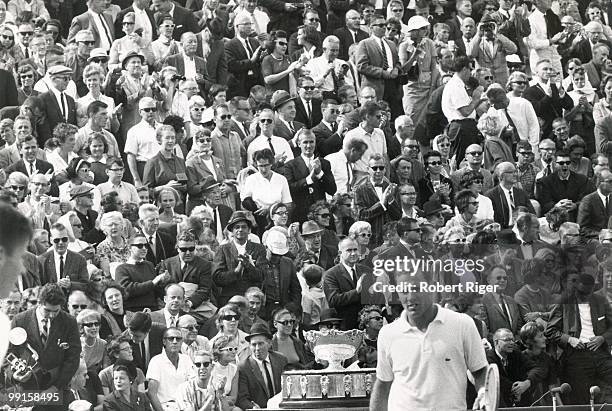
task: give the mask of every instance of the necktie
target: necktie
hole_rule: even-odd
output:
[[[143,341],[139,344],[139,348],[141,356],[141,365],[145,367],[146,369],[146,349]]]
[[[355,285],[356,287],[355,272],[353,267],[352,267],[348,267],[349,274],[351,278],[354,287]]]
[[[269,364],[268,360],[264,360],[263,363],[267,385],[269,396],[270,397],[274,396],[275,394],[272,378],[268,369],[268,364]]]
[[[271,137],[266,138],[268,139],[268,144],[270,148],[271,152],[272,150],[273,155],[276,155],[275,150],[272,143]]]
[[[288,121],[289,128],[293,136],[294,134],[295,136],[295,130],[294,125],[292,121],[290,121],[289,123]]]
[[[337,131],[337,123],[335,122],[334,121],[331,125],[331,129],[332,133],[336,133]]]
[[[608,210],[609,198],[610,197],[606,196],[604,204],[606,212]]]
[[[59,257],[60,262],[59,263],[59,279],[64,278],[64,257],[65,256],[61,255]]]
[[[42,321],[43,327],[40,335],[43,346],[45,346],[48,339],[49,329],[49,321],[46,317],[41,320]]]
[[[311,102],[309,101],[306,102],[307,117],[309,122],[313,121],[312,120],[312,111]]]
[[[381,38],[380,42],[382,51],[383,61],[382,68],[383,70],[387,70],[389,68],[389,64],[386,53],[386,49],[384,44],[384,40]]]
[[[173,316],[172,315],[170,323],[170,327],[176,327],[177,321],[176,322],[176,318],[177,317]]]
[[[248,56],[250,59],[253,54],[254,53],[249,41],[248,37],[246,40],[245,38],[245,44],[249,55]]]
[[[98,16],[101,22],[101,24],[104,30],[106,38],[108,42],[109,46],[113,43],[109,28],[107,26],[106,22],[101,13],[97,15]]]
[[[351,188],[353,176],[351,162],[350,164],[347,160],[346,166],[347,170],[347,193],[351,191]]]
[[[508,321],[509,326],[510,324],[510,329],[512,326],[512,320],[507,307],[504,296],[500,292],[499,296],[501,307],[504,314],[504,315]]]
[[[28,47],[25,47],[25,58],[30,58],[30,54],[29,49]]]
[[[512,210],[514,210],[515,206],[515,202],[512,190],[511,188],[509,191],[510,205]]]
[[[34,162],[31,162],[30,165],[30,176],[36,175],[35,174],[36,170],[35,169]]]
[[[61,106],[62,111],[62,115],[66,121],[67,120],[68,120],[67,110],[67,106],[65,94],[64,92],[61,92],[61,100],[62,108]]]
[[[149,242],[152,253],[155,255],[156,253],[153,236],[149,236]]]
[[[547,176],[551,174],[552,173],[551,166],[549,163],[546,167],[544,175]]]
[[[222,225],[220,219],[219,211],[218,207],[216,208],[215,209],[216,229],[216,237],[219,244],[221,244],[224,239]]]
[[[356,36],[355,32],[351,31],[350,31],[352,39],[353,40],[352,43],[353,44],[357,43]]]

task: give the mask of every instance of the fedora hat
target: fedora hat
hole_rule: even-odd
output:
[[[231,231],[234,225],[239,222],[242,221],[246,222],[248,224],[249,228],[252,228],[252,223],[247,214],[245,211],[235,211],[231,216],[226,226],[227,230]]]
[[[267,325],[262,323],[256,323],[251,326],[249,335],[245,337],[245,341],[249,342],[251,338],[262,335],[267,337],[268,339],[272,339],[272,335]]]
[[[123,68],[124,70],[127,63],[130,59],[134,57],[138,57],[141,61],[141,64],[145,64],[145,56],[135,51],[130,51],[125,55],[121,61],[122,70]]]
[[[320,315],[320,320],[317,324],[317,325],[329,323],[334,322],[341,322],[344,320],[338,316],[337,311],[333,308],[323,309]]]
[[[295,97],[291,97],[291,96],[287,91],[283,90],[279,90],[273,93],[271,100],[271,103],[275,111],[283,105],[291,101],[295,100]]]
[[[441,204],[438,200],[429,200],[424,203],[423,208],[423,215],[424,217],[428,217],[444,210]]]
[[[307,221],[302,224],[302,236],[305,236],[317,234],[322,232],[323,230],[317,223],[311,220]]]

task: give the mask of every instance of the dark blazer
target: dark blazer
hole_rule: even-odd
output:
[[[483,296],[483,304],[486,316],[485,321],[489,332],[490,340],[497,329],[506,328],[513,332],[517,336],[524,323],[524,314],[519,306],[511,296],[504,294],[504,299],[508,308],[511,318],[511,322],[507,319],[500,305],[495,298],[492,293],[488,293]]]
[[[238,38],[234,38],[225,43],[225,51],[228,70],[228,79],[227,83],[228,89],[228,98],[238,96],[249,97],[250,89],[253,85],[260,83],[261,72],[260,71],[260,61],[252,62],[248,57],[247,52],[242,43]],[[249,37],[248,40],[254,52],[260,46],[256,39]],[[249,75],[252,70],[253,75]]]
[[[52,320],[46,344],[43,346],[40,335],[40,331],[36,315],[36,307],[15,315],[12,321],[11,328],[20,327],[26,330],[27,336],[27,342],[39,355],[38,363],[43,371],[49,371],[49,377],[45,377],[37,372],[39,386],[30,388],[44,390],[53,385],[62,390],[67,388],[73,376],[77,371],[80,359],[81,345],[78,326],[75,319],[66,312],[60,310],[56,317]],[[13,346],[10,351],[17,350]],[[68,345],[65,350],[62,345]],[[33,379],[28,382],[35,383]]]
[[[504,194],[499,185],[498,185],[487,192],[485,194],[492,202],[494,213],[494,220],[502,226],[502,228],[508,228],[508,223],[511,210],[510,210]],[[523,206],[527,207],[530,213],[535,214],[535,210],[534,210],[528,195],[526,192],[519,188],[513,187],[512,189],[516,207]]]
[[[29,175],[25,164],[23,159],[21,159],[6,167],[5,171],[7,176],[13,172],[18,171],[25,174],[26,176]],[[36,167],[39,173],[44,174],[50,171],[53,171],[53,166],[46,161],[36,158]],[[56,182],[54,176],[51,180],[51,182],[48,194],[52,196],[59,196],[59,188]]]
[[[134,8],[131,4],[130,6],[126,8],[121,10],[117,15],[114,26],[115,35],[115,39],[119,39],[125,36],[125,34],[122,30],[122,26],[123,18],[126,14],[130,12],[134,12]],[[154,13],[147,7],[144,11],[145,11],[148,17],[151,24],[152,30],[152,40],[155,40],[158,36],[157,29],[157,25],[155,21]]]
[[[435,193],[433,185],[427,174],[426,176],[419,180],[417,184],[417,204],[421,209],[425,202],[430,200],[432,196],[440,197]],[[440,182],[448,184],[450,188],[449,203],[446,205],[452,206],[454,199],[454,186],[451,180],[441,175],[440,178]],[[447,203],[444,201],[440,198],[441,203]]]
[[[161,285],[155,285],[152,281],[155,277],[156,273],[153,264],[149,261],[145,260],[137,264],[126,263],[119,265],[116,270],[115,279],[125,290],[128,297],[124,299],[124,305],[125,309],[133,311],[139,311],[145,308],[154,309],[157,307],[157,301],[156,294],[161,295]]]
[[[211,39],[210,44],[210,52],[206,58],[207,71],[211,82],[214,84],[227,84],[228,72],[227,62],[225,52],[225,46],[223,40],[215,40]],[[196,54],[200,57],[204,58],[202,54],[202,41],[201,32],[196,35],[198,46]]]
[[[273,351],[269,351],[268,359],[272,369],[272,377],[275,393],[268,393],[267,383],[264,376],[261,372],[258,363],[251,356],[239,362],[238,367],[239,378],[238,385],[238,396],[236,405],[242,409],[252,409],[255,403],[261,408],[266,408],[268,400],[281,391],[281,375],[287,363],[286,357]]]
[[[538,117],[543,119],[544,123],[542,126],[543,136],[550,136],[552,129],[552,122],[555,118],[563,116],[563,109],[568,110],[574,107],[573,99],[566,93],[563,98],[560,98],[556,84],[551,85],[552,96],[549,97],[544,91],[539,84],[532,86],[528,87],[523,94],[523,97],[531,102]]]
[[[338,256],[338,252],[337,248],[327,244],[322,243],[321,246],[316,264],[326,270],[332,268],[336,263],[336,257]]]
[[[241,295],[250,287],[255,286],[261,288],[263,280],[263,272],[260,268],[253,266],[243,268],[242,273],[236,274],[234,270],[238,264],[238,251],[233,242],[233,241],[221,245],[214,257],[213,262],[213,280],[216,286],[220,288],[220,294],[217,298],[220,307],[225,305],[232,296],[240,294]],[[248,241],[246,244],[246,253],[250,255],[254,261],[266,255],[265,249],[262,245]]]
[[[342,330],[348,330],[358,328],[359,321],[358,314],[362,307],[362,298],[361,293],[356,290],[357,282],[360,276],[370,273],[371,269],[365,266],[357,264],[354,268],[356,277],[354,281],[342,263],[335,265],[324,273],[323,278],[323,289],[330,308],[335,308],[339,316],[343,321]]]
[[[612,215],[612,197],[608,202],[607,210],[598,193],[596,190],[595,192],[585,195],[579,205],[578,210],[577,222],[580,226],[581,236],[589,238],[597,238],[600,230],[608,227],[608,221]]]
[[[345,27],[337,28],[333,33],[340,41],[340,46],[338,58],[339,58],[345,61],[349,59],[348,51],[351,45],[355,43],[352,35],[349,29]],[[368,33],[360,29],[356,32],[356,43],[366,39],[369,37]]]
[[[321,164],[321,168],[323,175],[319,180],[313,179],[312,184],[308,184],[306,180],[310,173],[310,171],[301,155],[285,163],[281,171],[288,181],[291,197],[295,206],[292,212],[292,221],[297,221],[301,223],[307,220],[307,214],[311,205],[318,200],[326,200],[326,194],[333,196],[336,191],[336,186],[329,161],[319,157]]]
[[[387,222],[400,219],[402,215],[401,205],[393,198],[386,206],[386,211],[382,206],[371,180],[367,179],[366,181],[358,185],[355,189],[355,194],[354,203],[358,211],[359,219],[370,223],[372,230],[372,236],[369,243],[373,246],[377,246],[383,243],[383,227]],[[384,193],[389,183],[385,181],[382,188]]]
[[[237,133],[240,138],[240,139],[243,143],[249,136],[248,134],[249,132],[249,124],[243,124],[246,134],[242,131],[236,123],[237,122],[233,120],[231,124],[231,128],[230,130],[236,133]]]
[[[154,254],[149,244],[147,244],[147,248],[148,252],[145,260],[152,262],[151,263],[155,266],[164,260],[177,254],[175,247],[176,239],[170,235],[165,232],[159,230],[156,232],[155,247],[156,249]],[[143,232],[142,233],[148,239],[148,235]]]
[[[194,260],[190,263],[186,263],[184,271],[181,268],[181,262],[178,255],[164,260],[157,271],[161,273],[167,269],[172,278],[170,282],[174,283],[185,282],[198,284],[198,288],[187,300],[192,301],[192,308],[196,308],[204,302],[209,300],[211,295],[212,277],[212,263],[198,256],[194,256]]]
[[[85,290],[89,277],[86,260],[83,256],[77,253],[67,250],[65,255],[64,270],[64,278],[69,277],[71,281],[71,290]],[[41,275],[41,281],[43,285],[49,283],[57,283],[57,277],[54,256],[54,251],[51,250],[37,257],[42,268]]]
[[[207,64],[206,60],[196,55],[194,56],[196,71],[199,74],[203,75],[203,80],[197,82],[202,91],[207,91],[213,83],[211,81],[208,73]],[[185,68],[184,64],[183,55],[179,53],[167,57],[164,61],[163,66],[171,66],[177,69],[178,74],[183,75],[185,74]]]
[[[456,43],[460,38],[461,40],[463,34],[460,29],[461,27],[460,23],[457,17],[454,17],[446,21],[446,23],[449,27],[449,40],[454,40]]]
[[[381,97],[385,95],[385,80],[383,77],[383,56],[379,40],[373,36],[360,42],[357,50],[355,59],[357,67],[362,76],[361,84],[362,88],[366,86],[370,86],[374,88],[377,96]],[[387,46],[391,49],[392,59],[388,64],[390,68],[400,67],[399,59],[396,45],[392,42],[385,40]]]
[[[52,91],[48,91],[37,96],[42,100],[45,108],[45,113],[47,121],[51,130],[53,130],[57,124],[66,122],[65,118],[62,115],[60,107],[56,98]],[[68,123],[76,125],[76,104],[73,98],[66,94],[65,95],[68,108]]]
[[[306,128],[310,129],[321,122],[322,118],[321,107],[321,100],[317,99],[312,99],[311,102],[312,113],[310,118],[306,115],[306,110],[300,97],[295,99],[296,112],[295,121],[303,123]]]
[[[339,152],[342,148],[342,144],[343,140],[341,136],[339,136],[337,132],[335,133],[326,125],[322,122],[314,126],[312,130],[315,135],[316,139],[316,153],[322,157],[326,156],[332,153]]]
[[[162,352],[163,348],[163,334],[166,328],[165,321],[161,323],[153,321],[148,335],[143,342],[148,350],[148,358],[143,358],[140,351],[139,344],[134,343],[130,335],[130,331],[127,329],[120,334],[129,340],[132,347],[133,355],[133,363],[142,370],[145,375],[147,371],[150,359]]]
[[[97,26],[93,19],[93,15],[88,11],[73,18],[69,31],[67,39],[68,43],[73,42],[77,33],[84,29],[88,29],[92,31],[95,39],[95,47],[101,47],[100,37],[105,33],[99,33]],[[115,28],[112,17],[109,13],[103,12],[102,15],[110,32],[111,41],[115,39]]]
[[[553,208],[556,203],[562,199],[569,199],[578,204],[588,192],[589,187],[587,176],[570,171],[568,182],[561,181],[559,177],[559,171],[556,171],[545,177],[536,180],[536,198],[540,203],[542,207],[542,213],[543,215]],[[576,221],[576,210],[570,213],[570,221]]]
[[[273,135],[279,137],[281,137],[290,142],[290,145],[295,152],[295,148],[292,144],[291,140],[292,140],[295,134],[291,132],[291,131],[280,119],[276,119],[274,124]],[[295,133],[306,126],[304,124],[298,121],[294,120],[292,123],[295,131]]]
[[[299,339],[291,335],[291,338],[294,348],[298,356],[299,360],[299,364],[306,369],[311,369],[314,359],[312,355],[306,348],[304,343]],[[274,351],[278,351],[278,337],[276,333],[272,338],[272,342],[271,349]],[[294,363],[289,365],[295,365]]]
[[[18,106],[18,95],[15,80],[11,73],[5,70],[0,69],[0,90],[2,90],[2,93],[0,93],[0,109],[9,106]]]
[[[534,363],[521,353],[518,349],[507,355],[507,365],[504,367],[500,358],[494,350],[486,350],[487,361],[491,364],[495,364],[498,366],[500,381],[500,406],[502,407],[520,406],[528,407],[533,401],[532,395],[536,382],[535,377],[528,378],[529,376],[529,371],[535,367]],[[521,400],[515,403],[513,395],[511,391],[513,383],[517,381],[524,381],[530,379],[532,385],[529,390],[522,394]]]
[[[148,398],[146,394],[138,392],[137,389],[133,388],[130,391],[130,401],[126,402],[122,396],[116,390],[104,396],[103,409],[109,411],[113,410],[120,411],[151,411],[152,409]]]
[[[203,189],[216,182],[223,182],[225,179],[225,173],[221,159],[214,156],[211,158],[217,178],[214,177],[211,171],[198,154],[194,155],[185,162],[186,168],[186,173],[188,178],[187,183],[187,191],[189,195],[187,203],[187,212],[190,213],[193,208],[198,205],[204,204],[205,200],[204,196]]]
[[[179,41],[182,35],[187,32],[198,33],[200,30],[197,19],[195,17],[193,12],[184,8],[180,6],[176,3],[174,3],[175,6],[173,15],[173,19],[175,26],[173,34],[173,39]]]
[[[26,252],[22,258],[22,262],[25,270],[21,274],[22,278],[23,290],[34,287],[42,285],[41,278],[42,267],[36,255],[30,252]],[[15,284],[15,288],[18,289],[18,283],[16,280]]]
[[[279,301],[265,301],[271,304],[276,302],[281,308],[290,302],[301,302],[301,288],[296,273],[296,269],[293,260],[283,255],[280,259],[278,267],[279,271],[279,286],[278,284],[279,297]],[[265,293],[267,289],[276,288],[276,284],[272,273],[273,267],[264,255],[257,260],[255,265],[264,272],[263,282],[264,282],[262,289]]]

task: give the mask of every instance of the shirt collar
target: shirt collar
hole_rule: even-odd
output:
[[[417,327],[413,326],[408,322],[407,317],[407,312],[405,309],[397,320],[399,325],[400,325],[401,331],[406,332],[417,332],[422,333]],[[437,322],[441,323],[445,323],[447,320],[448,314],[445,309],[437,304],[435,304],[437,307],[437,313],[435,317],[430,324]]]

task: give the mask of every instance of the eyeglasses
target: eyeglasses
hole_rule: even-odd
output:
[[[428,165],[434,166],[438,166],[442,164],[442,162],[440,161],[435,161],[431,162],[428,162]]]
[[[277,211],[273,213],[274,215],[287,216],[289,213],[287,211],[283,211],[281,212]]]
[[[69,238],[67,237],[62,237],[60,238],[55,238],[52,240],[54,244],[59,244],[61,242],[68,242]]]
[[[291,319],[283,321],[279,321],[277,320],[276,322],[285,326],[291,325],[295,324],[295,320]]]
[[[33,35],[33,31],[25,31],[23,32],[19,32],[20,35],[25,36],[31,36]]]
[[[321,213],[323,214],[318,214],[319,217],[324,218],[330,218],[331,214],[329,213]]]
[[[12,36],[2,35],[2,38],[6,40],[13,40],[14,38],[14,36]]]
[[[144,108],[140,109],[147,113],[153,112],[157,112],[157,108],[153,107],[146,107],[148,108]]]
[[[96,277],[90,280],[91,281],[96,282],[100,282],[102,281],[102,277]]]
[[[36,299],[30,299],[32,300],[28,300],[28,303],[33,305],[37,305],[38,304],[38,300]]]
[[[20,75],[20,78],[23,79],[31,79],[35,76],[32,74],[23,74],[25,75]]]
[[[401,192],[399,193],[400,197],[402,195],[415,195],[418,193],[414,192]]]
[[[173,28],[176,26],[173,24],[165,24],[160,26],[161,27],[169,28]]]
[[[361,237],[368,238],[369,238],[373,235],[370,233],[360,233],[359,236]]]
[[[91,62],[100,64],[105,63],[109,60],[108,59],[103,57],[96,57],[98,58],[93,58],[92,57]]]
[[[218,117],[222,120],[228,120],[232,118],[232,115],[230,114],[224,114],[226,115],[221,115]]]
[[[507,280],[507,276],[499,276],[495,278],[495,279],[499,281],[503,280]]]
[[[140,249],[144,248],[148,245],[145,243],[135,243],[131,244],[131,246],[136,247]]]
[[[206,108],[197,107],[192,107],[191,110],[198,112],[206,110],[204,109]]]
[[[475,151],[471,152],[465,153],[473,156],[478,156],[482,155],[482,151]]]
[[[85,45],[89,46],[93,46],[95,45],[95,41],[80,41],[79,43],[85,44]]]
[[[382,316],[373,316],[375,317],[370,317],[370,320],[380,321],[384,319],[383,318]]]
[[[228,321],[238,321],[240,319],[240,315],[233,314],[235,315],[224,315],[222,318],[223,320]]]
[[[95,321],[97,322],[82,323],[83,327],[98,327],[100,326],[100,322]]]
[[[542,151],[551,152],[555,151],[555,148],[546,148],[540,147],[539,150]]]
[[[169,337],[165,337],[165,340],[169,341],[173,341],[178,342],[183,340],[183,337],[181,336],[171,336]]]
[[[200,329],[196,326],[198,325],[192,325],[190,326],[185,326],[181,327],[181,328],[193,331],[197,331]]]
[[[277,45],[282,46],[287,46],[288,43],[286,42],[279,42],[281,41],[277,42]]]
[[[534,156],[534,153],[530,151],[518,151],[518,154],[520,154],[524,156]]]
[[[404,145],[404,148],[407,148],[411,150],[418,150],[416,151],[420,150],[420,149],[419,145],[409,144],[408,145]]]
[[[271,124],[273,123],[273,119],[259,119],[260,123],[265,124]]]
[[[133,25],[136,23],[132,22],[128,22],[124,21],[123,23],[122,21],[122,25]]]
[[[387,31],[391,32],[392,33],[396,33],[399,31],[396,28],[392,27],[387,27]]]
[[[196,142],[201,143],[205,143],[212,142],[212,138],[201,138],[196,140],[198,141]]]
[[[480,203],[477,201],[470,201],[469,204],[473,205],[477,205]]]
[[[303,86],[302,88],[306,91],[314,91],[315,89],[315,87],[313,86]]]
[[[400,13],[404,11],[403,9],[392,9],[391,11],[394,13]]]
[[[411,232],[420,232],[422,231],[421,228],[411,228],[413,229],[409,229],[406,231]]]
[[[385,166],[374,166],[370,167],[373,171],[381,171],[385,170]]]
[[[528,83],[525,81],[515,81],[512,83],[516,84],[521,85],[525,85]]]
[[[72,304],[71,307],[75,310],[79,309],[83,310],[89,307],[88,306],[87,304]],[[82,325],[86,325],[85,323]]]
[[[182,252],[194,252],[195,248],[195,246],[191,246],[193,247],[179,247],[179,250]]]
[[[25,190],[25,186],[21,186],[11,185],[10,188],[15,191],[20,191]]]
[[[312,22],[320,22],[320,19],[318,18],[309,18],[311,19],[307,19],[307,21]]]
[[[112,169],[113,168],[109,169],[109,171],[118,172],[123,172],[124,170],[124,168],[118,168]]]
[[[219,351],[236,352],[238,351],[238,347],[226,347],[219,349]]]
[[[211,362],[194,362],[194,364],[196,367],[197,368],[202,368],[200,367],[208,368],[211,364]]]
[[[568,165],[572,163],[569,161],[557,161],[557,164],[562,166],[564,165]]]

